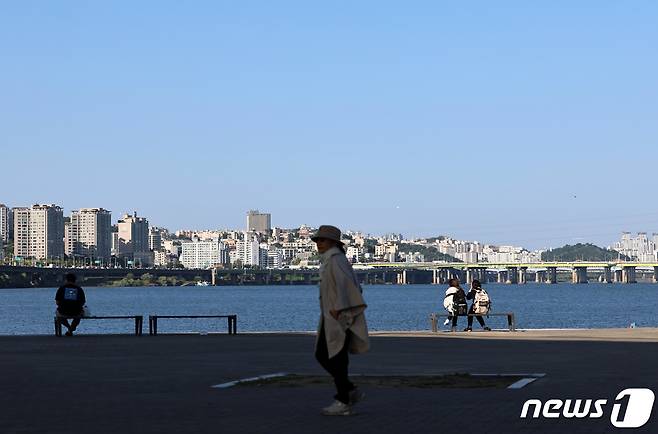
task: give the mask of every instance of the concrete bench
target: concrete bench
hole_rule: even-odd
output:
[[[66,319],[72,319],[79,318],[83,320],[103,320],[126,319],[133,319],[135,323],[135,327],[134,331],[136,336],[141,336],[143,327],[143,315],[128,315],[126,316],[76,316],[66,317]],[[55,336],[62,336],[62,324],[61,322],[62,318],[55,316],[54,321],[55,332]]]
[[[187,319],[210,318],[226,318],[228,325],[228,334],[233,335],[237,334],[237,315],[149,315],[149,334],[153,336],[158,335],[158,319],[164,318],[167,319]]]
[[[471,316],[469,317],[483,316],[481,317],[502,316],[507,317],[509,331],[514,332],[516,331],[515,321],[515,317],[513,312],[505,312],[503,313],[489,313],[484,315],[476,314],[471,314],[457,315],[460,317],[462,316],[466,317]],[[447,319],[451,315],[447,313],[430,313],[430,321],[431,329],[434,333],[438,331],[438,318],[446,317]]]

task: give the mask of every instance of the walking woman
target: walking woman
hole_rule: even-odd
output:
[[[363,298],[360,284],[346,256],[339,229],[333,226],[322,225],[312,239],[316,244],[321,258],[320,277],[320,305],[321,313],[316,344],[315,357],[323,368],[333,377],[337,392],[334,403],[322,410],[323,415],[336,416],[351,416],[353,405],[366,397],[348,378],[349,353],[365,353],[369,347],[368,333],[364,311],[367,306]]]

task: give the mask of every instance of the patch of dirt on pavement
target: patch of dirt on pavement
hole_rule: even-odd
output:
[[[353,376],[349,378],[360,386],[366,386],[384,388],[500,388],[505,388],[519,380],[522,377],[510,376],[475,376],[468,374],[452,374],[448,375],[398,376]],[[238,386],[249,387],[304,387],[320,385],[333,385],[333,380],[328,376],[321,376],[288,374],[284,376],[239,383]]]

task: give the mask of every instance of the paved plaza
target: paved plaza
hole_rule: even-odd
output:
[[[357,407],[359,415],[332,419],[319,414],[320,408],[330,403],[333,392],[325,386],[293,387],[239,387],[215,390],[212,385],[253,376],[273,373],[322,374],[312,355],[314,336],[302,334],[279,334],[127,336],[21,337],[0,337],[0,432],[5,433],[320,433],[508,433],[512,432],[585,433],[613,432],[609,413],[616,395],[625,388],[649,388],[658,391],[658,329],[601,330],[471,333],[381,333],[372,337],[372,352],[351,358],[353,374],[392,375],[412,375],[468,373],[515,374],[545,372],[546,376],[519,390],[495,389],[365,388],[367,399]],[[529,399],[608,399],[605,416],[599,419],[523,419],[519,418],[523,403]],[[632,432],[658,432],[658,422],[653,418],[643,427]]]

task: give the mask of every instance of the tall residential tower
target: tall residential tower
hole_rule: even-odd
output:
[[[73,211],[65,232],[66,245],[65,247],[67,255],[82,257],[88,257],[108,261],[111,255],[111,212],[102,208],[83,208],[77,211]]]
[[[64,252],[64,221],[62,208],[55,205],[34,205],[29,208],[14,208],[14,255],[18,257],[40,259],[63,258]]]
[[[149,224],[147,219],[143,217],[138,217],[136,212],[132,215],[126,214],[117,222],[118,230],[118,256],[130,259],[143,265],[152,264],[152,255],[149,248]]]
[[[10,236],[9,237],[10,231],[10,222],[11,212],[9,208],[4,204],[0,203],[0,243],[5,242],[5,243],[9,240]]]

